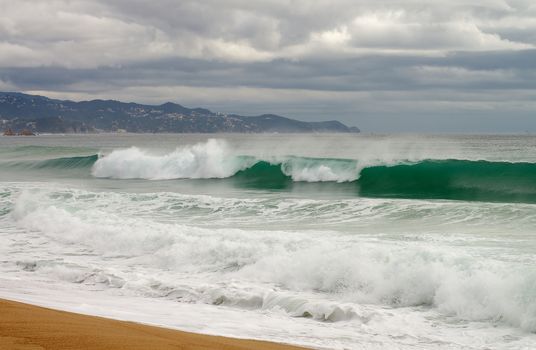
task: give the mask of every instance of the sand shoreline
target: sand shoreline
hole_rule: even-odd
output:
[[[0,298],[0,349],[19,350],[115,349],[127,349],[131,350],[144,349],[224,349],[297,350],[302,348],[289,345],[252,340],[230,338],[193,333],[123,321],[56,310]]]

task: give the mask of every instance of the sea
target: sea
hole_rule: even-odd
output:
[[[65,310],[208,334],[267,340],[323,349],[536,349],[536,135],[212,134],[97,134],[93,135],[41,135],[33,137],[0,137],[0,297]]]

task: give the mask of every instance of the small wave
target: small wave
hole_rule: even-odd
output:
[[[4,157],[14,156],[19,157],[24,157],[28,156],[35,157],[36,155],[43,156],[47,155],[68,154],[79,153],[85,154],[90,153],[96,151],[92,148],[80,147],[52,146],[25,145],[24,146],[7,147],[0,149],[0,154]]]
[[[90,169],[98,159],[98,154],[86,156],[65,157],[42,160],[14,161],[3,162],[3,164],[6,168],[27,170],[34,169],[60,169],[64,170],[71,169]]]
[[[47,160],[35,163],[34,168],[54,168],[65,169],[84,168],[88,168],[92,167],[94,163],[98,160],[98,154],[88,156],[72,157],[59,158]]]

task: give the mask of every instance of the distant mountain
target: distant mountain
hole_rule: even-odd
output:
[[[224,132],[235,133],[294,132],[298,133],[313,132],[360,132],[356,127],[349,127],[337,121],[313,122],[305,122],[270,114],[258,116],[245,116],[215,113],[203,108],[190,109],[177,104],[168,102],[158,106],[127,103],[111,100],[96,100],[79,102],[52,99],[45,97],[12,92],[0,92],[0,127],[17,131],[24,129],[44,133],[71,133],[116,132],[123,131],[137,133],[158,132],[181,133],[211,133]]]

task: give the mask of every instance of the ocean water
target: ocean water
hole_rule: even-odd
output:
[[[0,296],[63,309],[205,333],[270,340],[327,349],[536,349],[536,137],[528,135],[477,136],[471,135],[426,136],[414,135],[51,135],[0,138]]]

